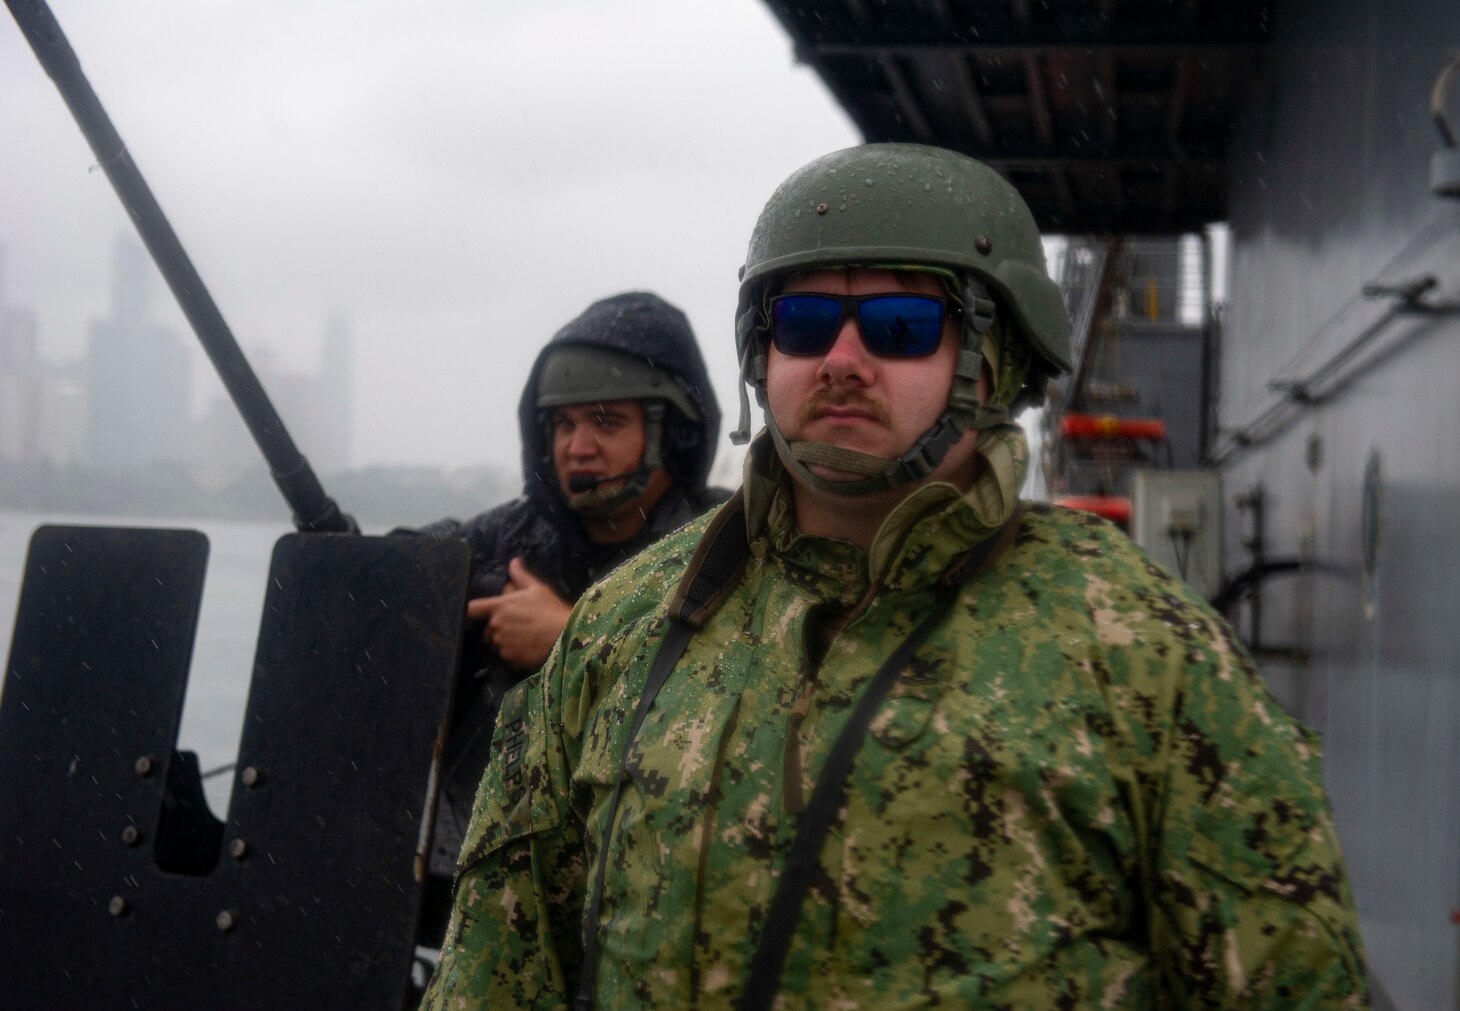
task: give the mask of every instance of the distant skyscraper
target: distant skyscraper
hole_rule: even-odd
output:
[[[110,316],[92,323],[89,336],[86,375],[87,394],[86,457],[88,464],[99,468],[123,469],[165,461],[185,462],[191,453],[188,420],[189,367],[185,350],[175,333],[148,320],[148,301],[153,272],[143,250],[134,240],[121,238],[114,244]]]
[[[74,366],[58,367],[40,357],[37,318],[31,308],[10,304],[6,287],[5,264],[6,250],[0,246],[0,464],[26,464],[38,462],[71,463],[80,456],[86,394],[76,379]]]
[[[35,456],[37,432],[37,402],[39,382],[39,365],[36,355],[36,323],[34,314],[30,310],[9,305],[6,287],[5,250],[0,247],[0,462],[13,463],[31,460]]]
[[[267,348],[255,348],[249,355],[254,370],[295,443],[317,473],[326,474],[349,469],[352,432],[353,341],[348,320],[338,313],[327,321],[318,371],[306,373],[290,372],[280,365]],[[261,463],[261,457],[231,402],[221,395],[211,402],[196,430],[196,476],[207,486],[222,485]]]
[[[127,324],[145,322],[148,316],[152,265],[143,247],[130,238],[118,237],[113,245],[110,310],[112,321]]]
[[[37,406],[37,458],[56,464],[75,463],[82,457],[85,436],[86,396],[79,363],[64,367],[43,366],[43,380]]]

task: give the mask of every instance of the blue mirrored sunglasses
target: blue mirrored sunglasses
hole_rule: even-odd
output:
[[[932,354],[940,343],[944,318],[956,319],[962,315],[962,308],[949,299],[929,295],[898,293],[862,295],[842,295],[791,293],[770,299],[771,334],[775,346],[782,354],[803,356],[824,354],[832,345],[846,318],[855,313],[864,345],[872,354],[885,357],[920,357]]]

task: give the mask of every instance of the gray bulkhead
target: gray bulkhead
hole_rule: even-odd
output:
[[[1324,735],[1327,782],[1359,909],[1378,1007],[1454,1008],[1460,1000],[1455,913],[1460,907],[1460,641],[1460,314],[1400,314],[1384,324],[1364,349],[1318,384],[1318,405],[1291,404],[1259,444],[1245,449],[1217,440],[1227,498],[1261,484],[1268,552],[1311,560],[1309,572],[1263,588],[1263,636],[1306,652],[1307,663],[1263,662],[1264,671],[1284,704]],[[1383,315],[1395,299],[1361,297],[1365,284],[1394,285],[1430,273],[1440,282],[1424,296],[1429,305],[1460,299],[1460,202],[1431,195],[1428,168],[1441,139],[1427,112],[1432,83],[1460,42],[1460,6],[1448,0],[1282,0],[1256,85],[1240,115],[1230,163],[1231,282],[1229,307],[1219,357],[1219,425],[1242,430],[1283,396],[1268,384],[1312,376]],[[1244,516],[1230,510],[1225,535],[1227,571],[1243,566]],[[1460,87],[1451,85],[1450,118],[1460,121]]]

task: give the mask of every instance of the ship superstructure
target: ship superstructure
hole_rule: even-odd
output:
[[[1052,496],[1105,513],[1227,611],[1281,702],[1324,736],[1327,781],[1361,916],[1377,1007],[1460,1007],[1460,802],[1454,785],[1460,770],[1460,544],[1453,518],[1460,476],[1460,151],[1460,7],[1442,0],[1233,0],[917,0],[905,3],[768,1],[803,61],[814,67],[869,141],[915,141],[955,148],[996,166],[1022,191],[1046,230],[1068,239],[1057,263],[1076,330],[1077,368],[1056,386],[1045,422],[1043,472]],[[1208,228],[1223,221],[1231,228],[1226,303],[1185,316],[1171,298],[1195,251],[1201,279],[1187,290],[1210,291],[1214,263]]]

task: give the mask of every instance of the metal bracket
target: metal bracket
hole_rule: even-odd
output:
[[[1433,195],[1451,198],[1460,198],[1460,145],[1445,113],[1445,97],[1450,80],[1460,68],[1460,51],[1456,51],[1434,81],[1430,99],[1430,114],[1444,146],[1433,155],[1431,163],[1431,184]]]
[[[42,527],[32,539],[0,708],[0,864],[0,962],[6,1011],[115,1006],[121,1001],[182,1011],[292,1007],[398,1011],[412,964],[440,746],[456,667],[470,554],[464,542],[291,534],[275,547],[227,823],[213,820],[202,798],[196,759],[175,750],[208,546],[196,531]]]

